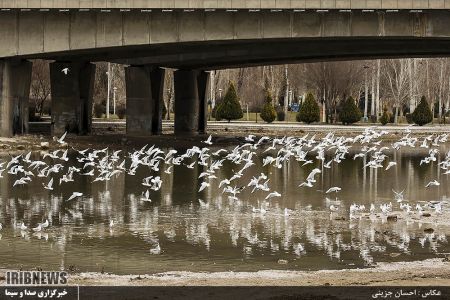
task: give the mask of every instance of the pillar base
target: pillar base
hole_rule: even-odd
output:
[[[206,89],[208,84],[209,78],[208,74],[204,71],[190,70],[179,70],[174,73],[175,93],[175,135],[196,135],[200,133],[206,133],[207,112]]]
[[[126,125],[126,133],[132,135],[157,135],[162,133],[162,116],[165,69],[155,68],[150,65],[144,65],[142,66],[130,66],[125,69],[126,89],[126,96],[127,100],[126,107],[127,112]]]
[[[0,136],[6,137],[10,137],[16,134],[23,134],[28,133],[29,108],[29,96],[31,81],[32,63],[28,61],[17,61],[0,60]]]

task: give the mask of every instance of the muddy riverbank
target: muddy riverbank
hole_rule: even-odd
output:
[[[256,272],[188,272],[182,271],[143,275],[118,275],[102,273],[77,273],[69,275],[69,284],[87,286],[97,285],[102,286],[387,286],[450,286],[450,263],[447,257],[443,259],[432,259],[421,261],[411,262],[379,263],[374,268],[360,269],[328,270],[314,271],[292,271],[264,270]],[[0,278],[4,278],[5,270],[0,272]]]

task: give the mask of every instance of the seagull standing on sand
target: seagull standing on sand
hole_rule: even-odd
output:
[[[28,230],[28,227],[23,223],[25,222],[22,222],[20,228],[23,232],[24,231]]]
[[[47,228],[49,226],[49,222],[47,218],[46,221],[43,223],[41,225],[42,228]]]
[[[40,224],[38,224],[38,226],[34,228],[32,228],[33,231],[38,232],[42,231],[42,225]]]
[[[150,253],[154,255],[157,255],[161,253],[161,248],[159,244],[159,242],[155,247],[150,249]]]

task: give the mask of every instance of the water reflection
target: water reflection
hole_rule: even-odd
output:
[[[393,221],[365,216],[349,219],[349,208],[352,203],[369,206],[395,201],[392,190],[403,191],[410,204],[434,200],[447,201],[450,189],[446,183],[447,178],[439,167],[444,155],[437,155],[435,162],[419,165],[428,152],[404,149],[385,153],[398,165],[390,170],[363,167],[371,158],[345,159],[340,163],[333,162],[330,169],[325,169],[322,160],[307,156],[312,162],[306,165],[293,158],[277,164],[262,166],[271,152],[254,154],[251,172],[242,172],[242,176],[235,181],[237,188],[244,186],[263,171],[271,188],[283,195],[264,202],[267,192],[244,189],[232,199],[218,187],[221,181],[239,173],[242,167],[228,160],[213,174],[218,178],[207,178],[209,186],[199,193],[199,187],[205,180],[198,177],[212,165],[190,164],[189,160],[180,165],[158,165],[157,170],[144,167],[138,168],[131,175],[124,172],[112,176],[110,180],[93,182],[93,178],[75,173],[72,181],[54,186],[53,192],[42,188],[50,178],[34,178],[29,184],[11,188],[18,176],[4,172],[1,179],[0,220],[4,225],[0,239],[0,268],[25,268],[64,269],[86,271],[106,271],[120,274],[157,272],[177,270],[208,271],[251,271],[265,269],[331,269],[370,266],[379,261],[401,261],[425,259],[449,252],[448,238],[450,226],[430,223],[426,219],[402,218]],[[140,200],[146,188],[141,182],[151,174],[154,178],[158,176],[163,183],[160,190],[150,190],[151,203]],[[314,168],[322,169],[313,188],[298,188]],[[22,221],[30,228],[47,219],[51,225],[43,232],[24,231],[19,228]],[[82,167],[75,153],[70,154],[61,176],[70,166]],[[337,197],[323,194],[331,186],[343,187]],[[74,191],[83,192],[83,197],[76,201],[66,201]],[[432,189],[425,189],[425,184],[435,178],[442,184]],[[330,215],[329,207],[334,204],[340,207],[340,211]],[[324,161],[328,162],[335,157],[332,153],[324,153]],[[42,159],[42,153],[33,153],[32,159]],[[360,150],[349,152],[350,158]],[[446,153],[443,147],[439,153]],[[112,219],[115,226],[109,226]]]

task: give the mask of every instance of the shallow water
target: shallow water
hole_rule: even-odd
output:
[[[412,204],[422,201],[446,200],[450,193],[447,176],[437,167],[446,150],[442,147],[437,162],[419,166],[420,161],[427,153],[420,149],[388,151],[389,161],[396,161],[398,165],[390,170],[363,168],[366,158],[354,160],[350,157],[339,164],[333,162],[332,169],[323,169],[321,162],[314,159],[314,163],[306,166],[292,159],[280,169],[270,166],[262,167],[262,159],[266,154],[258,153],[253,166],[237,181],[238,186],[246,186],[252,177],[264,172],[268,176],[271,189],[280,192],[283,197],[270,199],[267,214],[253,213],[252,207],[259,207],[267,193],[244,190],[238,195],[239,200],[230,200],[217,188],[221,179],[230,177],[239,169],[230,162],[225,162],[223,167],[216,172],[217,179],[209,179],[210,187],[198,193],[202,180],[197,177],[206,169],[198,164],[192,169],[175,165],[170,174],[164,173],[164,165],[158,173],[141,167],[134,176],[121,174],[108,182],[93,182],[91,177],[74,175],[75,182],[56,184],[53,191],[42,189],[42,183],[48,182],[49,178],[35,178],[28,185],[12,188],[17,176],[4,172],[0,182],[0,221],[4,227],[0,234],[0,268],[12,268],[109,272],[119,274],[139,274],[169,271],[252,271],[268,269],[295,270],[311,270],[368,267],[377,262],[419,260],[438,257],[450,252],[449,240],[450,226],[400,219],[396,221],[370,220],[366,218],[348,220],[348,210],[351,203],[363,204],[395,202],[392,190],[405,190],[405,199]],[[140,201],[141,193],[146,190],[141,184],[143,178],[150,175],[160,175],[163,182],[161,191],[150,193],[151,203]],[[48,218],[51,225],[44,232],[22,231],[13,225],[24,221],[30,228]],[[315,167],[324,171],[316,176],[317,182],[313,188],[297,187]],[[342,187],[342,191],[336,195],[325,195],[323,191],[332,186]],[[84,193],[83,198],[70,202],[65,201],[75,191]],[[425,188],[426,183],[435,179],[441,182],[440,187]],[[330,204],[339,204],[340,210],[332,215],[329,210]],[[71,158],[65,165],[80,165],[72,152]],[[159,255],[150,252],[158,243],[162,249]],[[210,204],[208,208],[200,207],[198,198]],[[285,217],[284,208],[293,210]],[[435,232],[423,232],[427,228],[433,228]],[[33,158],[38,159],[41,153],[34,153]],[[110,220],[116,224],[110,229]]]

